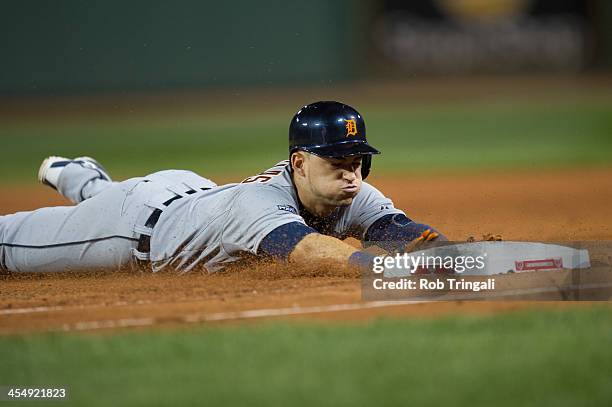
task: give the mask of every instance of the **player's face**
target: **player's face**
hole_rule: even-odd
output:
[[[362,156],[353,156],[338,158],[324,158],[313,155],[309,155],[306,174],[309,185],[314,198],[320,201],[321,204],[331,206],[342,206],[349,205],[360,190],[362,181],[361,170]]]

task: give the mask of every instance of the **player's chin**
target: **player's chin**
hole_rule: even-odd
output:
[[[357,194],[358,191],[352,192],[344,191],[336,197],[336,201],[339,206],[343,206],[350,205]]]

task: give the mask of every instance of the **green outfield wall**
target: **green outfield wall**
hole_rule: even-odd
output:
[[[4,2],[0,18],[1,37],[0,94],[61,92],[100,90],[124,90],[156,88],[202,87],[253,84],[258,85],[283,85],[289,83],[327,83],[353,77],[359,64],[358,48],[359,3],[348,0],[292,2],[273,0],[254,2],[245,0],[221,1],[85,1],[72,0],[44,1]]]

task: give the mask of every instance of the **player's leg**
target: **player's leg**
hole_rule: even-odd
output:
[[[114,184],[106,170],[95,159],[88,157],[80,157],[73,159],[55,156],[51,156],[44,160],[40,167],[38,174],[39,181],[55,189],[74,203],[78,203],[90,198],[98,194]]]
[[[10,215],[0,216],[0,268],[13,272],[27,272],[60,271],[74,269],[118,268],[134,261],[133,250],[137,248],[139,235],[135,230],[135,225],[144,222],[141,218],[148,213],[144,203],[147,191],[142,191],[142,179],[132,179],[114,185],[93,197],[73,206],[44,208],[30,212],[22,212]]]
[[[159,185],[174,186],[184,185],[194,190],[212,188],[218,186],[215,182],[207,178],[205,178],[191,171],[185,170],[163,170],[150,174],[145,177],[155,182]]]

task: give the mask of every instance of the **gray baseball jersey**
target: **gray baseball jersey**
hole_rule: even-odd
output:
[[[226,264],[250,255],[256,255],[261,241],[272,231],[278,227],[291,222],[307,223],[303,216],[291,177],[289,162],[283,161],[263,173],[246,179],[241,183],[216,187],[173,202],[162,214],[152,233],[150,258],[156,270],[168,265],[187,270],[199,264],[212,272]],[[371,224],[385,214],[404,213],[394,207],[392,202],[372,186],[364,182],[360,191],[349,206],[337,208],[326,220],[324,228],[308,224],[320,232],[340,238],[352,236],[360,239]]]
[[[257,254],[260,243],[275,228],[291,222],[305,223],[322,233],[341,238],[352,236],[361,238],[370,225],[385,214],[404,213],[393,207],[393,203],[372,186],[364,182],[360,191],[349,206],[337,208],[321,225],[305,220],[308,214],[301,210],[287,160],[260,174],[249,178],[240,183],[218,186],[213,182],[190,171],[174,170],[160,171],[144,177],[115,182],[101,179],[96,171],[78,164],[70,164],[61,172],[57,190],[78,205],[38,209],[0,217],[0,267],[14,272],[25,271],[60,271],[68,269],[111,268],[123,266],[138,259],[151,261],[154,271],[169,266],[186,271],[200,265],[211,271],[216,271],[233,262]],[[150,253],[139,251],[139,241],[143,235],[150,236]],[[154,210],[162,211],[154,227],[148,227],[147,222]]]

